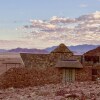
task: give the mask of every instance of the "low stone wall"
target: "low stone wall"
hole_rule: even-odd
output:
[[[80,82],[81,81],[92,81],[92,67],[90,66],[86,66],[81,69],[77,69],[76,72],[76,81]]]
[[[41,69],[33,68],[29,69],[23,68],[13,68],[8,70],[7,72],[0,76],[0,88],[7,88],[11,87],[20,88],[31,86],[39,86],[37,85],[41,86],[39,85],[51,84],[53,84],[51,83],[56,84],[61,82],[61,71],[59,71],[59,69],[54,68],[50,67],[49,68]]]
[[[62,72],[63,69],[59,69],[54,67],[48,67],[43,69],[35,67],[33,68],[12,68],[10,69],[6,72],[0,76],[0,88],[7,88],[11,87],[20,88],[31,86],[29,87],[33,86],[31,87],[35,86],[39,86],[47,84],[55,84],[60,83],[62,82],[63,74],[62,76],[63,72],[62,74],[63,70]],[[86,81],[92,81],[92,67],[86,66],[87,67],[83,67],[83,69],[76,69],[75,73],[76,72],[75,78],[76,78],[75,80],[79,82]]]

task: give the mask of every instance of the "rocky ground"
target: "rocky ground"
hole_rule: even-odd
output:
[[[57,85],[51,84],[43,86],[40,86],[30,87],[19,89],[21,88],[16,88],[16,89],[12,87],[7,89],[4,89],[0,90],[0,100],[100,100],[100,83],[98,82],[82,82],[78,83],[78,82],[76,83],[67,83],[66,85],[58,84]],[[70,98],[75,98],[73,99]]]

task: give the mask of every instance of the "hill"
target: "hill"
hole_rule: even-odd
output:
[[[83,44],[85,45],[80,45],[72,46],[68,46],[69,49],[75,53],[73,54],[77,54],[75,55],[79,54],[77,55],[84,54],[86,52],[95,48],[99,46],[97,45],[93,45]],[[45,49],[46,51],[50,52],[56,48],[58,46],[52,46],[54,47],[50,47]]]
[[[53,47],[49,47],[45,49],[38,49],[34,48],[30,49],[26,48],[16,48],[8,50],[2,49],[0,49],[0,52],[5,52],[3,53],[8,52],[21,53],[28,53],[41,54],[45,54],[49,53],[57,47],[58,46],[51,46]],[[83,54],[88,51],[96,48],[97,47],[99,46],[97,45],[89,45],[85,44],[83,45],[69,46],[68,47],[70,50],[74,52],[74,54],[79,55]]]
[[[84,54],[85,55],[99,55],[100,57],[100,46],[98,46],[98,47],[89,51]]]
[[[38,49],[34,49],[22,48],[16,48],[14,49],[8,50],[8,52],[12,52],[23,53],[23,52],[26,53],[30,53],[39,54],[37,53],[42,54],[49,53],[45,50]]]

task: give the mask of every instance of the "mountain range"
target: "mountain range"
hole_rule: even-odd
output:
[[[69,49],[75,53],[73,54],[79,55],[83,54],[88,51],[94,49],[100,45],[90,45],[84,44],[84,45],[70,46],[68,46]],[[56,48],[58,46],[54,46],[52,47],[44,49],[49,52],[50,52]]]
[[[9,52],[22,53],[33,53],[37,54],[37,53],[41,54],[45,54],[49,53],[57,47],[58,46],[54,46],[44,49],[38,49],[34,48],[30,49],[26,48],[17,48],[8,50],[2,49],[0,49],[0,52]],[[70,46],[68,46],[69,49],[75,53],[73,54],[81,55],[79,54],[83,54],[88,51],[94,49],[100,45],[90,45],[84,44],[84,45]]]

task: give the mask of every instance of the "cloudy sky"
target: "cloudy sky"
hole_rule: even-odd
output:
[[[0,0],[0,49],[7,49],[19,47],[30,48],[40,48],[40,49],[56,45],[59,45],[60,43],[64,43],[69,46],[72,45],[91,44],[96,45],[100,45],[100,0]]]

